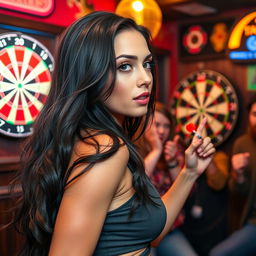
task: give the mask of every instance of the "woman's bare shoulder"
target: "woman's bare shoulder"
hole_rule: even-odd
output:
[[[107,213],[112,205],[113,199],[118,192],[126,177],[129,154],[127,147],[125,145],[119,147],[115,153],[106,159],[96,162],[92,167],[70,183],[67,186],[62,199],[54,232],[55,232],[53,242],[61,244],[62,241],[72,240],[75,236],[74,245],[85,246],[86,250],[91,247],[91,252],[95,247],[99,236]],[[79,154],[91,153],[95,152],[93,147],[82,142],[78,142],[76,146],[78,148]],[[104,151],[106,146],[106,148],[110,147],[113,142],[109,136],[100,136],[96,138]],[[74,168],[70,176],[71,179],[82,172],[86,166],[86,162]]]
[[[81,140],[77,141],[75,144],[72,156],[71,155],[70,166],[77,160],[81,158],[89,155],[91,156],[98,153],[102,153],[106,152],[112,148],[113,144],[113,139],[108,135],[104,134],[100,134],[86,140],[87,141]],[[118,172],[120,171],[122,172],[126,169],[129,157],[129,151],[125,143],[124,144],[120,138],[119,145],[116,151],[110,157],[95,163],[92,169],[96,170],[95,165],[98,166],[105,165],[103,166],[110,165],[116,166],[115,170]],[[69,178],[70,180],[80,173],[89,164],[85,162],[86,163],[80,164],[73,169]]]
[[[76,141],[74,148],[74,154],[80,157],[86,155],[90,155],[98,153],[102,153],[107,151],[113,146],[114,142],[113,138],[110,136],[106,134],[96,134],[88,138],[81,140],[81,139]],[[119,139],[120,148],[127,149],[127,153],[128,151],[127,146],[125,145],[121,139]]]

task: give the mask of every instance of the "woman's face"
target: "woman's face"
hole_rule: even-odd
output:
[[[157,134],[159,138],[162,142],[163,143],[165,143],[169,138],[171,126],[171,124],[169,120],[166,116],[161,113],[157,111],[155,111],[154,116],[153,123],[156,129]]]
[[[151,71],[152,63],[152,55],[148,48],[146,41],[142,35],[138,31],[130,29],[120,32],[116,37],[114,43],[114,47],[116,58],[116,80],[114,89],[111,95],[105,102],[106,105],[119,122],[122,122],[124,116],[138,117],[146,114],[151,91],[152,89],[152,75]]]

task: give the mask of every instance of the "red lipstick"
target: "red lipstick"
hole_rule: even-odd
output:
[[[138,103],[142,105],[144,105],[148,104],[150,98],[150,94],[149,92],[145,92],[141,94],[134,98],[134,100]]]

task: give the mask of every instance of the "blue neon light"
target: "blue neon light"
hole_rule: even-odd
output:
[[[256,59],[256,51],[233,51],[229,53],[229,55],[230,59],[237,60],[249,60]]]
[[[246,45],[248,50],[251,51],[256,51],[256,37],[255,35],[251,35],[253,36],[248,37],[246,41]]]
[[[47,36],[45,37],[55,38],[56,36],[57,35],[50,33],[36,30],[32,29],[31,29],[20,27],[10,25],[0,24],[0,28],[1,28],[9,30],[21,32],[26,33],[33,34],[41,36]]]

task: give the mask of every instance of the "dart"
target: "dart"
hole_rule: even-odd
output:
[[[197,127],[196,126],[195,124],[191,123],[190,123],[186,125],[186,130],[189,132],[191,132],[196,135],[199,139],[203,139],[203,137],[196,132]]]

